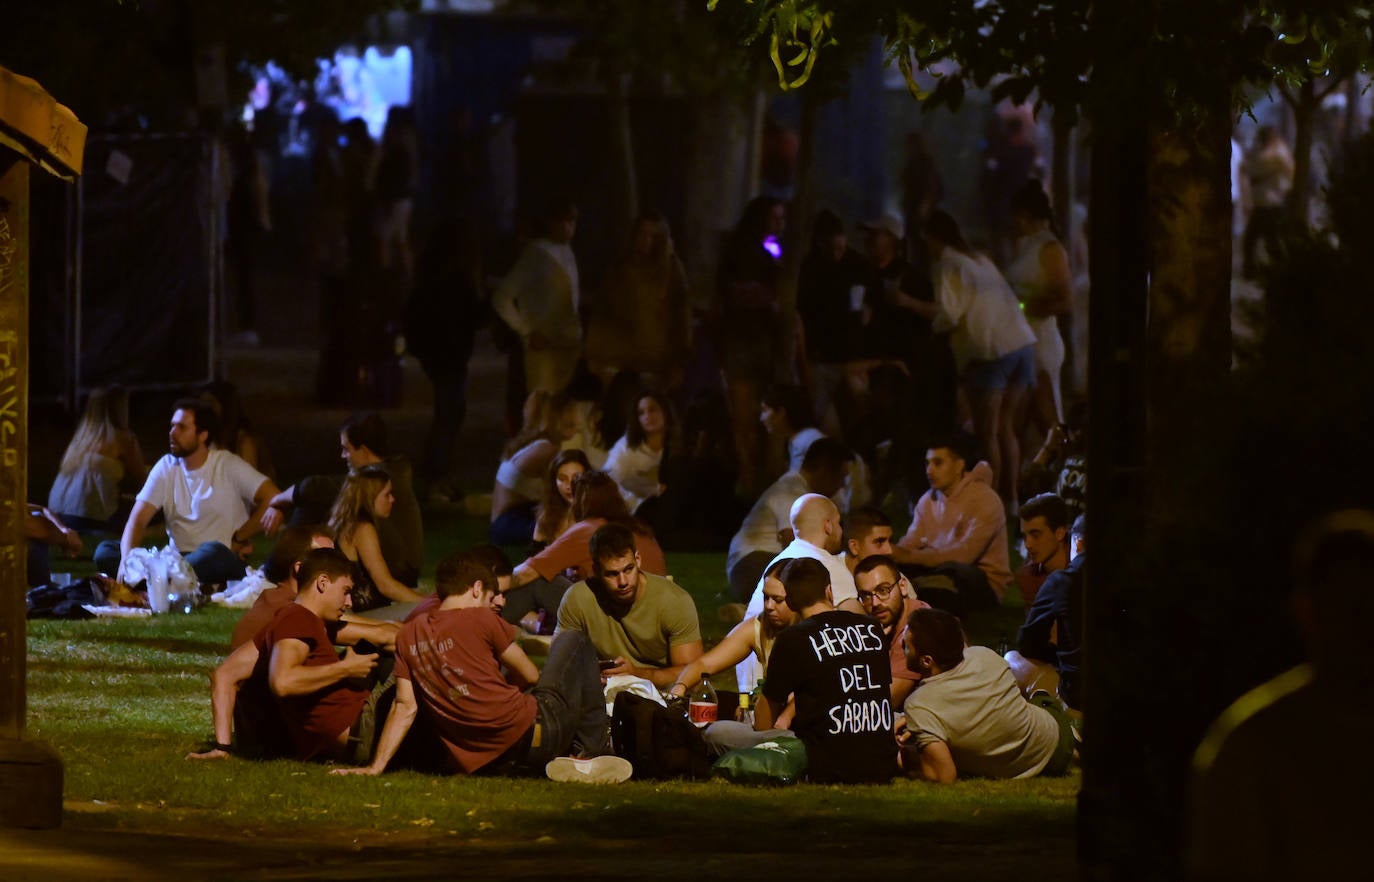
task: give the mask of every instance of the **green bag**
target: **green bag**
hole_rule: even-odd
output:
[[[732,750],[720,757],[713,765],[713,775],[738,784],[784,786],[797,783],[801,778],[807,766],[806,750],[802,741],[794,736],[780,736],[753,747]]]

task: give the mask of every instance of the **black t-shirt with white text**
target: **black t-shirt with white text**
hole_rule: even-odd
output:
[[[890,698],[891,671],[881,626],[874,619],[847,611],[834,610],[811,617],[779,633],[770,656],[763,690],[771,705],[781,709],[789,695],[795,695],[796,711],[792,727],[807,749],[809,780],[822,783],[886,782],[896,773],[893,715]]]

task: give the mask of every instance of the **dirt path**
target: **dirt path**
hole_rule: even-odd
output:
[[[920,878],[922,882],[1063,879],[1074,876],[1072,826],[1012,840],[1003,829],[913,824],[908,837],[881,836],[801,841],[784,830],[760,830],[745,847],[674,837],[669,830],[654,838],[557,838],[545,835],[532,842],[454,837],[427,831],[387,832],[310,828],[302,837],[283,831],[209,827],[203,819],[168,814],[164,831],[119,829],[120,817],[69,802],[64,828],[52,831],[0,830],[0,878],[10,882],[216,882],[234,880],[312,880],[538,879],[683,880],[794,878],[840,880],[848,878]]]

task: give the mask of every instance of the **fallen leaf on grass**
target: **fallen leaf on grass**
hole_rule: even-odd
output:
[[[494,823],[483,821],[478,824],[478,831],[485,831],[495,829],[496,825]]]
[[[367,808],[373,809],[377,809],[381,807],[381,804],[363,804],[362,807]]]
[[[412,825],[423,827],[431,827],[435,822],[429,818],[420,818],[410,821]]]

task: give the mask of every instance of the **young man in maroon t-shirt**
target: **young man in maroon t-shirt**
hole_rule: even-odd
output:
[[[359,655],[350,646],[341,657],[336,654],[330,629],[351,606],[354,564],[334,548],[316,548],[304,555],[297,573],[297,599],[280,609],[249,643],[237,648],[212,676],[212,703],[216,742],[210,750],[190,755],[190,759],[224,758],[232,753],[231,737],[236,705],[251,705],[250,714],[255,720],[272,721],[273,735],[287,743],[263,745],[269,754],[289,754],[301,759],[344,757],[352,725],[356,722],[371,691],[366,679],[378,662],[376,654]]]
[[[438,607],[405,623],[396,641],[397,696],[370,766],[334,770],[334,774],[380,774],[395,754],[414,721],[421,703],[447,752],[451,768],[461,774],[496,771],[524,772],[542,768],[555,780],[613,783],[629,778],[630,763],[611,755],[608,723],[595,650],[583,633],[571,632],[554,639],[542,675],[515,641],[518,631],[490,607],[497,581],[490,568],[471,552],[462,552],[442,561],[436,571],[436,592],[442,599]],[[574,760],[565,755],[575,749],[590,760]],[[533,684],[530,694],[519,687]]]

